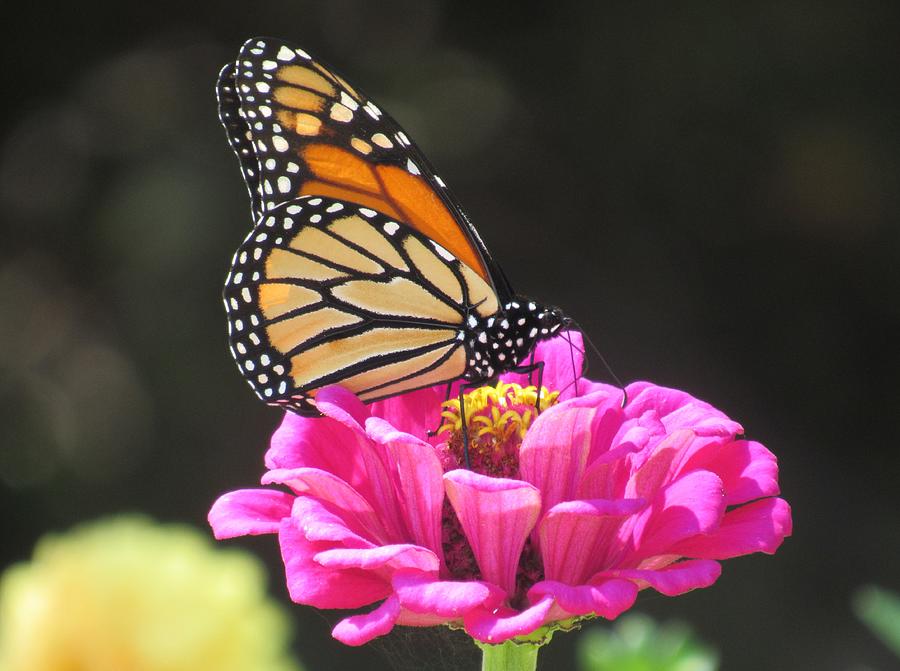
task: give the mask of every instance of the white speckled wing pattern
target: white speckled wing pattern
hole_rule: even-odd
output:
[[[308,195],[277,205],[263,214],[234,257],[224,292],[232,354],[247,381],[263,401],[312,415],[315,389],[338,382],[368,401],[464,377],[468,365],[464,337],[469,319],[482,323],[500,309],[490,286],[441,246],[406,225],[359,204]]]

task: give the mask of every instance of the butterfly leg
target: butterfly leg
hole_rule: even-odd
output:
[[[470,441],[469,437],[465,407],[465,393],[470,390],[482,386],[482,382],[476,383],[465,383],[460,385],[458,397],[464,453],[465,469],[471,470],[469,451],[469,445]],[[426,434],[430,437],[436,435],[442,423],[441,419],[439,416],[438,425],[434,430],[429,430]],[[447,385],[445,402],[449,400],[452,390],[452,382]]]
[[[437,425],[433,430],[427,430],[427,436],[431,437],[435,436],[438,432],[443,423],[442,419],[442,415],[439,415]],[[452,390],[452,382],[447,384],[446,393],[444,401],[446,403],[450,398]]]
[[[542,395],[542,386],[544,367],[544,361],[534,361],[533,355],[528,365],[518,367],[511,369],[511,372],[521,374],[528,374],[529,378],[529,385],[532,385],[532,375],[537,370],[537,394],[535,404],[535,408],[538,414],[540,411],[540,403]]]
[[[466,385],[464,384],[460,386],[458,400],[459,398],[459,403],[464,453],[465,468],[471,471],[471,466],[469,454],[469,437],[465,406],[465,399]]]

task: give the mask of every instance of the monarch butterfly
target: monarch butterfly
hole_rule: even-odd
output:
[[[222,67],[217,84],[219,116],[248,188],[255,226],[235,253],[224,289],[231,352],[245,379],[263,401],[305,415],[316,415],[315,394],[324,385],[339,383],[367,402],[459,379],[478,384],[517,367],[542,339],[550,338],[570,322],[561,311],[516,295],[459,204],[406,133],[374,103],[304,51],[274,38],[253,38],[242,46],[237,60]]]

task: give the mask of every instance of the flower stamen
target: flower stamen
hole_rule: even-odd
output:
[[[448,448],[453,457],[451,467],[457,467],[464,462],[463,431],[467,432],[469,440],[469,457],[472,470],[489,475],[503,477],[517,477],[518,465],[518,449],[526,432],[539,412],[545,410],[557,402],[560,393],[541,387],[540,391],[534,386],[522,386],[516,383],[498,382],[496,386],[485,386],[474,389],[463,396],[465,413],[460,413],[460,399],[450,399],[443,403],[441,415],[443,421],[437,433],[448,433]],[[463,415],[466,419],[465,429],[462,423]]]

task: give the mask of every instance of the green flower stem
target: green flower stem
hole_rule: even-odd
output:
[[[535,671],[540,644],[532,643],[515,643],[511,641],[498,645],[479,644],[483,654],[481,671]]]

